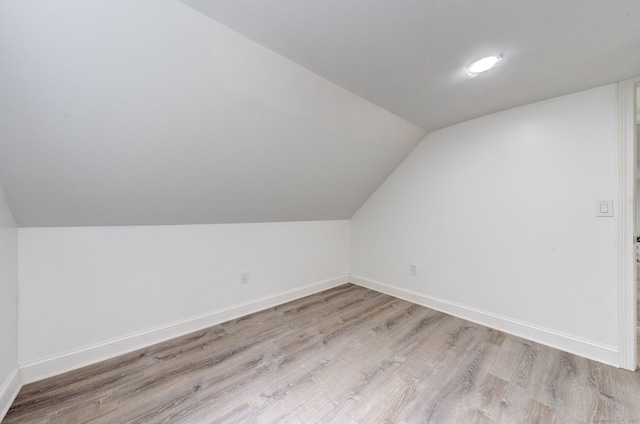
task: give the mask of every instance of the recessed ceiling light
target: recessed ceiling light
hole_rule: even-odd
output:
[[[503,55],[494,55],[479,59],[471,63],[467,68],[467,74],[472,78],[476,76],[481,73],[485,72],[493,68],[503,60]]]

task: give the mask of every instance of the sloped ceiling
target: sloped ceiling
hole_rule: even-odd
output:
[[[540,0],[524,1],[502,0],[348,0],[301,1],[297,0],[182,0],[201,12],[374,103],[429,131],[498,111],[594,87],[640,75],[640,1],[636,0]],[[492,54],[504,54],[504,60],[499,68],[473,79],[467,77],[465,68],[471,61]]]
[[[348,219],[423,137],[426,132],[217,23],[175,0],[53,0],[3,0],[0,6],[0,182],[19,226],[68,226],[216,223]]]
[[[0,10],[0,182],[19,226],[63,226],[213,223],[348,219],[428,131],[503,109],[640,75],[640,2],[633,0],[600,1],[416,0],[393,2],[385,0],[319,1],[179,0],[2,0]],[[501,67],[471,80],[463,72],[468,61],[491,53],[505,54]]]

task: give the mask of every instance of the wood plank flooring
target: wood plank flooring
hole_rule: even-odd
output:
[[[69,373],[23,387],[3,423],[427,423],[483,424],[559,423],[640,423],[640,374],[610,367],[496,331],[348,283],[342,286]]]

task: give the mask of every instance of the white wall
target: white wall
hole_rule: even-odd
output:
[[[595,218],[595,201],[616,199],[617,93],[615,84],[505,111],[430,133],[351,219],[350,273],[353,281],[404,297],[492,326],[605,362],[617,364],[618,332],[616,254],[616,218]],[[409,276],[409,263],[418,264],[418,276]]]
[[[1,186],[0,188],[0,422],[8,409],[20,386],[17,370],[18,320],[17,310],[18,296],[18,231],[11,212],[6,201]]]
[[[337,221],[173,226],[93,227],[59,228],[21,228],[19,255],[21,294],[20,298],[19,357],[25,382],[33,381],[226,320],[312,293],[347,281],[349,221]],[[250,283],[240,286],[240,271],[250,271]]]

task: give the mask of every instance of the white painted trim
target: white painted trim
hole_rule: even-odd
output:
[[[26,384],[96,363],[123,354],[177,337],[272,307],[335,287],[348,282],[348,276],[344,276],[310,284],[303,287],[254,300],[153,328],[116,338],[40,360],[20,365],[22,382]]]
[[[15,370],[5,381],[0,388],[0,422],[2,421],[10,408],[11,405],[17,396],[20,389],[21,389],[22,385],[18,371],[19,370]]]
[[[618,212],[617,216],[618,230],[617,238],[618,300],[619,353],[618,366],[630,370],[635,370],[637,365],[637,308],[636,268],[635,221],[636,172],[637,162],[635,137],[636,125],[635,90],[640,81],[640,77],[620,82],[618,86],[619,112],[618,163]]]
[[[349,282],[442,312],[523,338],[590,359],[617,367],[619,353],[617,347],[605,345],[564,333],[481,310],[441,299],[363,277],[351,275]]]

